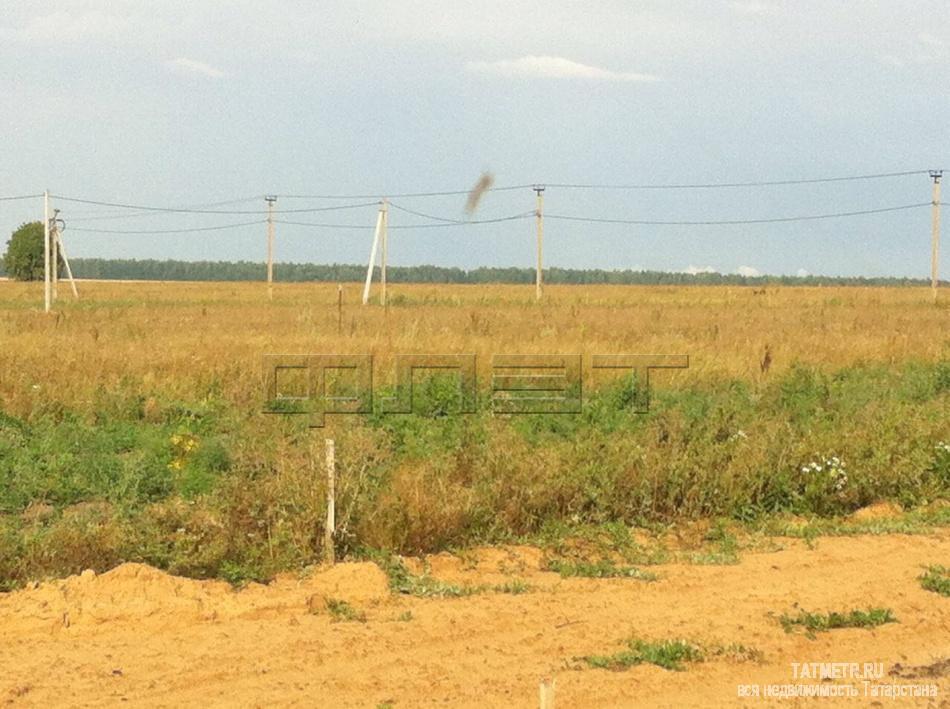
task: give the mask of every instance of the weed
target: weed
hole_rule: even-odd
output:
[[[400,559],[394,555],[378,552],[370,552],[369,556],[387,575],[391,592],[421,597],[462,597],[475,594],[483,590],[478,587],[445,583],[434,578],[428,573],[417,575],[411,573]]]
[[[762,652],[756,648],[737,643],[732,643],[728,645],[717,645],[707,650],[707,655],[711,657],[719,657],[727,659],[734,662],[751,662],[760,663],[764,660],[764,656]]]
[[[784,614],[778,619],[784,630],[789,633],[801,626],[810,636],[817,632],[823,632],[835,629],[850,628],[872,628],[888,623],[898,622],[891,609],[875,607],[870,607],[866,611],[857,609],[846,612],[813,613],[802,610],[796,615]]]
[[[682,640],[670,640],[651,642],[635,639],[627,642],[628,649],[612,655],[590,656],[582,658],[591,668],[622,671],[643,663],[653,664],[668,670],[681,671],[685,662],[701,662],[704,658],[704,653],[698,645]]]
[[[502,584],[491,586],[490,590],[496,593],[519,595],[533,591],[534,587],[523,580],[515,579]]]
[[[581,577],[592,578],[632,578],[647,581],[654,581],[658,579],[657,575],[650,572],[646,572],[632,566],[618,566],[612,561],[608,559],[602,559],[595,562],[577,561],[554,558],[547,561],[544,566],[545,570],[556,572],[563,578]]]
[[[328,598],[326,600],[326,608],[331,616],[333,622],[358,622],[365,623],[367,619],[365,613],[356,609],[347,602],[343,600]]]
[[[950,597],[950,567],[934,565],[928,567],[925,571],[919,578],[922,588],[944,596]]]

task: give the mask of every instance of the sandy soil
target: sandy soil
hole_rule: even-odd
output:
[[[376,707],[389,701],[394,706],[537,707],[539,679],[556,678],[556,707],[709,706],[950,706],[950,599],[922,590],[916,578],[925,564],[950,563],[950,529],[927,536],[875,536],[820,539],[813,550],[800,541],[781,540],[781,551],[747,554],[738,566],[664,565],[650,568],[661,576],[659,581],[566,579],[538,570],[541,553],[531,548],[484,549],[460,559],[444,555],[430,559],[433,575],[446,580],[493,584],[518,578],[537,589],[522,596],[488,592],[455,600],[390,596],[385,576],[374,564],[350,563],[233,592],[225,583],[181,579],[144,566],[127,564],[99,576],[89,573],[0,596],[0,701],[19,706],[147,705]],[[794,678],[791,662],[884,663],[884,677],[872,684],[936,685],[937,699],[869,698],[860,679],[834,680],[830,684],[854,684],[858,698],[806,700],[738,697],[738,684],[822,684]],[[709,645],[740,643],[762,651],[762,661],[713,658],[676,673],[645,664],[622,672],[586,669],[576,657],[617,651],[632,636],[648,639],[684,638]],[[783,632],[774,615],[796,610],[847,610],[871,605],[891,607],[900,622],[873,629],[838,630],[809,637]],[[326,610],[327,598],[343,599],[366,614],[366,622],[334,622]]]

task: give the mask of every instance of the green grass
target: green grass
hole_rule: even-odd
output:
[[[595,655],[582,658],[590,668],[622,671],[644,663],[653,664],[668,670],[682,671],[686,662],[701,662],[704,658],[704,653],[698,645],[682,640],[670,640],[651,642],[635,639],[627,642],[628,649],[611,655]]]
[[[485,584],[475,585],[447,583],[432,577],[430,573],[412,574],[400,558],[383,552],[367,552],[367,556],[379,566],[388,577],[390,592],[424,598],[460,598],[488,592],[516,595],[520,595],[534,590],[534,587],[520,579],[513,579],[504,583],[495,585]]]
[[[489,588],[492,592],[504,594],[519,595],[531,592],[535,590],[534,586],[520,579],[514,579],[501,584],[493,585]]]
[[[812,613],[803,610],[795,615],[784,614],[780,616],[779,621],[786,632],[791,632],[800,627],[810,634],[845,628],[873,628],[884,624],[898,622],[891,609],[871,607],[866,610],[857,609],[845,612]]]
[[[332,622],[356,622],[365,623],[367,619],[365,613],[356,609],[347,602],[343,600],[328,598],[326,601],[326,608],[332,619]]]
[[[654,581],[658,579],[657,575],[632,566],[617,565],[609,559],[603,559],[593,562],[554,558],[546,561],[544,568],[549,571],[556,572],[563,578],[583,577],[588,578],[632,578],[647,581]]]
[[[950,597],[950,567],[936,565],[928,567],[925,571],[919,578],[922,588],[946,597]]]
[[[812,539],[822,535],[921,533],[950,524],[950,475],[950,422],[950,361],[851,366],[834,372],[801,366],[763,381],[705,380],[656,391],[648,414],[631,411],[637,383],[627,380],[590,391],[580,415],[494,417],[481,399],[476,414],[453,417],[455,391],[443,384],[420,385],[414,413],[400,416],[335,417],[329,424],[337,442],[339,558],[352,558],[362,547],[411,556],[519,540],[537,540],[557,558],[575,559],[567,538],[586,535],[582,557],[616,559],[610,568],[575,560],[576,575],[604,578],[639,566],[677,559],[699,563],[735,563],[742,548],[736,527]],[[186,576],[226,578],[237,585],[320,562],[325,484],[310,470],[312,433],[298,417],[264,416],[254,395],[237,402],[223,394],[220,380],[210,379],[192,392],[147,390],[141,381],[125,380],[105,385],[88,400],[67,405],[41,387],[32,402],[0,413],[0,589],[14,588],[32,579],[67,575],[89,568],[102,572],[124,561],[139,561]],[[681,520],[720,519],[699,551],[674,552],[637,544],[630,527],[662,532]],[[479,590],[422,576],[403,575],[398,593],[440,597],[464,596]],[[881,499],[899,503],[908,513],[900,518],[857,522],[846,518],[851,512]],[[827,470],[803,473],[811,461],[846,460],[847,480]],[[788,524],[789,515],[807,518],[806,524]]]

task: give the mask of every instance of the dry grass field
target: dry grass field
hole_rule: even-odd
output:
[[[395,352],[476,353],[484,369],[494,353],[689,353],[689,373],[669,373],[669,381],[732,377],[751,382],[762,381],[761,362],[767,346],[772,354],[771,377],[800,362],[829,371],[860,364],[893,364],[913,360],[932,362],[949,355],[950,307],[933,307],[927,289],[578,286],[547,287],[543,306],[535,303],[533,288],[521,286],[390,285],[390,307],[360,306],[360,285],[345,284],[341,332],[337,309],[337,287],[332,284],[280,284],[271,303],[261,283],[81,283],[82,299],[78,304],[64,291],[56,316],[39,317],[43,294],[38,286],[8,282],[0,290],[4,411],[29,415],[39,399],[87,409],[96,392],[128,380],[140,381],[140,391],[193,398],[214,382],[229,401],[252,409],[257,404],[261,354],[268,352],[372,353],[384,372]],[[40,378],[47,385],[40,397],[31,388]]]
[[[364,706],[536,706],[539,677],[557,676],[558,706],[727,706],[739,703],[738,684],[790,681],[790,661],[884,662],[884,682],[928,682],[947,692],[950,578],[946,528],[950,521],[950,309],[923,289],[572,286],[548,287],[540,305],[529,286],[393,285],[388,307],[359,305],[360,285],[345,283],[340,311],[336,284],[279,284],[270,302],[264,284],[81,282],[78,303],[65,290],[54,314],[43,315],[37,284],[0,283],[0,590],[0,635],[0,698],[14,704],[43,705],[68,684],[74,705],[228,703],[236,685],[249,704]],[[422,379],[410,415],[329,415],[324,429],[308,429],[305,418],[263,414],[262,358],[265,353],[373,354],[377,393],[392,389],[397,353],[476,354],[480,400],[475,414],[457,415],[452,378]],[[584,406],[578,414],[492,415],[487,396],[493,354],[583,354]],[[631,410],[643,384],[627,374],[592,372],[589,357],[599,354],[687,354],[689,369],[655,372],[649,413]],[[326,491],[322,460],[324,437],[336,440],[338,473],[336,555],[346,562],[330,570],[321,567]]]

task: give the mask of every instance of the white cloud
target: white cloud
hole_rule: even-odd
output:
[[[603,68],[579,63],[563,57],[530,55],[512,60],[502,60],[491,62],[470,62],[465,66],[469,71],[493,74],[510,78],[542,78],[575,79],[598,81],[647,82],[660,81],[659,77],[648,74],[629,72],[618,72]]]
[[[806,277],[811,275],[810,272],[803,268],[799,268],[795,274],[799,277]]]
[[[716,269],[711,266],[702,267],[698,267],[694,265],[690,265],[682,272],[687,274],[694,275],[708,273],[719,273]]]
[[[762,275],[760,271],[754,267],[748,266],[743,265],[738,267],[736,272],[740,275],[746,277],[756,277]]]
[[[195,60],[183,57],[166,62],[166,66],[174,70],[192,74],[196,74],[211,78],[220,78],[225,76],[225,72],[208,64]]]

